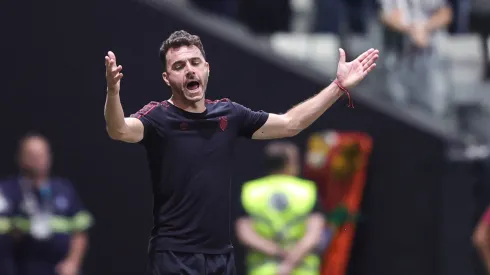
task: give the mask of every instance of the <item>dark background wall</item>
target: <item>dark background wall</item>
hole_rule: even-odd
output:
[[[208,98],[226,97],[252,108],[275,112],[282,112],[319,91],[329,80],[319,83],[280,68],[228,43],[196,24],[186,23],[179,14],[157,11],[147,6],[129,0],[111,1],[98,0],[70,1],[22,1],[4,0],[0,5],[0,19],[2,24],[1,47],[0,115],[1,119],[0,152],[0,175],[12,175],[16,170],[12,158],[17,138],[29,130],[39,130],[52,141],[55,154],[54,174],[68,177],[74,182],[87,206],[95,214],[96,224],[91,235],[91,246],[86,265],[87,274],[141,274],[145,267],[145,254],[151,222],[152,197],[144,152],[141,147],[111,141],[106,134],[103,113],[105,97],[104,56],[108,50],[114,51],[125,72],[121,94],[126,114],[134,112],[151,100],[164,100],[170,95],[160,79],[161,67],[158,58],[158,47],[173,30],[184,29],[201,36],[212,71],[208,92]],[[443,140],[400,122],[357,101],[355,110],[345,107],[346,101],[340,101],[309,129],[293,139],[302,146],[311,132],[327,129],[366,131],[374,138],[374,149],[370,165],[366,192],[350,270],[352,274],[375,275],[435,275],[441,268],[441,229],[446,221],[440,213],[445,213],[441,192],[447,176]],[[262,175],[261,152],[264,142],[244,140],[237,145],[233,184],[234,216],[237,211],[240,183]],[[242,248],[237,244],[237,258],[242,259]],[[451,193],[447,198],[454,198],[455,193]]]

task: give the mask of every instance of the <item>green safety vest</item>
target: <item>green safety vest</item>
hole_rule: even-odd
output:
[[[278,244],[285,249],[291,248],[302,238],[306,231],[306,222],[316,202],[317,194],[316,186],[313,182],[295,177],[284,175],[272,175],[244,183],[242,190],[241,199],[244,208],[253,222],[254,230],[261,236],[266,239],[271,240]],[[277,268],[281,260],[263,254],[263,253],[251,250],[247,256],[248,275],[266,275],[277,274]],[[305,257],[303,261],[293,270],[292,275],[316,275],[320,273],[320,257],[313,252]]]

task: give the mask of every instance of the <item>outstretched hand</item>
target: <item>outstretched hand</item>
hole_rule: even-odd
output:
[[[339,49],[340,57],[338,65],[337,74],[337,79],[341,85],[347,89],[350,89],[354,87],[365,78],[367,74],[373,70],[376,66],[376,63],[375,63],[379,56],[379,51],[376,49],[370,49],[360,55],[354,60],[350,62],[346,62],[346,55],[344,49]]]
[[[124,75],[121,73],[122,67],[121,65],[118,66],[116,62],[116,57],[114,53],[110,51],[109,51],[107,56],[105,56],[106,76],[107,86],[108,92],[115,94],[119,93],[120,87],[120,81]]]

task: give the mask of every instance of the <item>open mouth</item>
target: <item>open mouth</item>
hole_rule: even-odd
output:
[[[189,90],[194,90],[199,88],[200,87],[200,83],[197,81],[191,81],[186,84],[186,88]]]

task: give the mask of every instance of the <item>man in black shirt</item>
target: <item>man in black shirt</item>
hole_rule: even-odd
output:
[[[115,55],[111,52],[105,57],[107,88],[105,115],[108,133],[113,139],[131,143],[140,143],[146,147],[154,193],[154,223],[149,251],[149,274],[234,274],[234,262],[230,237],[230,198],[231,162],[234,143],[238,137],[257,139],[270,139],[294,136],[312,123],[349,89],[356,86],[375,66],[379,51],[370,49],[351,62],[346,63],[344,50],[340,50],[340,59],[336,80],[317,95],[281,115],[253,111],[227,99],[212,101],[204,99],[209,73],[209,65],[206,61],[203,47],[199,37],[183,31],[176,31],[164,42],[160,50],[160,57],[164,66],[163,79],[173,92],[171,98],[162,102],[151,102],[129,117],[125,118],[119,96],[122,67],[117,65]]]

